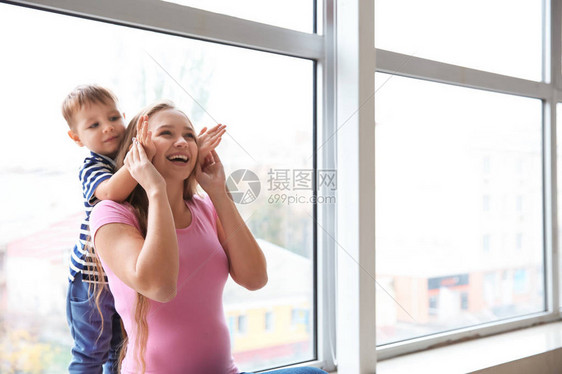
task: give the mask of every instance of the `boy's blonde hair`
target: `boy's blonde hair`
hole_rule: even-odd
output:
[[[91,84],[89,85],[81,85],[77,87],[67,95],[62,104],[62,113],[69,127],[73,129],[74,125],[72,121],[73,115],[79,110],[86,105],[94,103],[110,104],[111,103],[118,104],[118,100],[115,94],[111,90],[95,84]]]

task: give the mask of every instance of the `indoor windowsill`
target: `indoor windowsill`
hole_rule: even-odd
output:
[[[377,365],[377,374],[409,374],[413,373],[452,374],[458,373],[497,374],[549,374],[562,373],[562,322],[555,322],[542,325],[459,343],[379,361]]]
[[[524,373],[562,373],[562,322],[555,322],[464,342],[384,360],[377,363],[377,374],[421,373],[425,372],[450,374],[455,373],[492,373],[496,374],[505,373],[513,374]]]

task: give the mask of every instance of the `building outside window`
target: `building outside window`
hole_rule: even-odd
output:
[[[265,313],[265,317],[264,320],[265,322],[264,327],[266,331],[273,331],[275,327],[274,321],[274,313],[269,311]]]

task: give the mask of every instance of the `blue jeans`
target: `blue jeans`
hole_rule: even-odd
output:
[[[312,367],[296,367],[294,368],[289,368],[270,371],[265,372],[264,374],[327,374],[326,372],[320,369]],[[244,372],[240,374],[254,374],[252,373]]]
[[[95,294],[89,291],[89,284],[82,281],[82,274],[77,274],[73,282],[70,281],[67,296],[67,319],[74,342],[72,350],[72,358],[69,368],[69,374],[102,374],[117,374],[119,349],[122,342],[121,321],[119,316],[114,307],[114,299],[106,286],[100,297],[99,306],[104,318],[102,331],[102,324],[101,317],[95,303]]]

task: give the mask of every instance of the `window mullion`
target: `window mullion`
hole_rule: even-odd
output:
[[[485,90],[490,91],[515,95],[545,99],[550,96],[551,89],[548,84],[469,68],[398,53],[385,50],[377,49],[377,72],[427,80],[442,83]]]
[[[543,189],[544,205],[544,242],[546,309],[548,311],[555,312],[559,307],[559,280],[557,240],[557,183],[557,172],[556,167],[557,163],[556,140],[556,124],[555,120],[556,114],[556,103],[549,100],[543,102],[543,168],[544,172],[543,179],[544,185]]]
[[[318,358],[326,365],[324,369],[330,371],[335,370],[336,360],[336,309],[337,301],[336,289],[337,285],[336,260],[337,245],[334,239],[336,235],[336,204],[317,204],[317,215],[316,230],[317,234],[318,282],[318,351]],[[336,170],[336,137],[330,136],[337,131],[335,105],[336,86],[335,63],[336,56],[335,39],[335,0],[324,0],[323,5],[322,20],[321,25],[324,38],[325,57],[317,62],[317,100],[318,128],[315,148],[318,170]],[[323,196],[336,197],[336,192],[324,184],[317,186],[319,195]]]
[[[546,269],[549,276],[545,279],[548,293],[548,309],[559,315],[560,307],[560,277],[558,205],[558,183],[557,166],[558,158],[557,143],[558,139],[557,132],[557,103],[560,96],[559,91],[562,80],[562,48],[560,44],[562,40],[562,4],[555,0],[543,0],[543,81],[550,83],[551,95],[543,105],[543,120],[545,143],[545,196],[547,199],[545,203],[545,233]],[[546,187],[551,187],[549,192]]]
[[[375,183],[374,146],[374,83],[375,61],[374,36],[374,2],[369,1],[348,0],[337,2],[337,61],[336,65],[337,87],[336,102],[337,114],[336,129],[338,177],[337,212],[337,311],[337,355],[338,371],[342,373],[370,373],[375,371],[376,360],[375,291],[375,214],[374,187]]]

